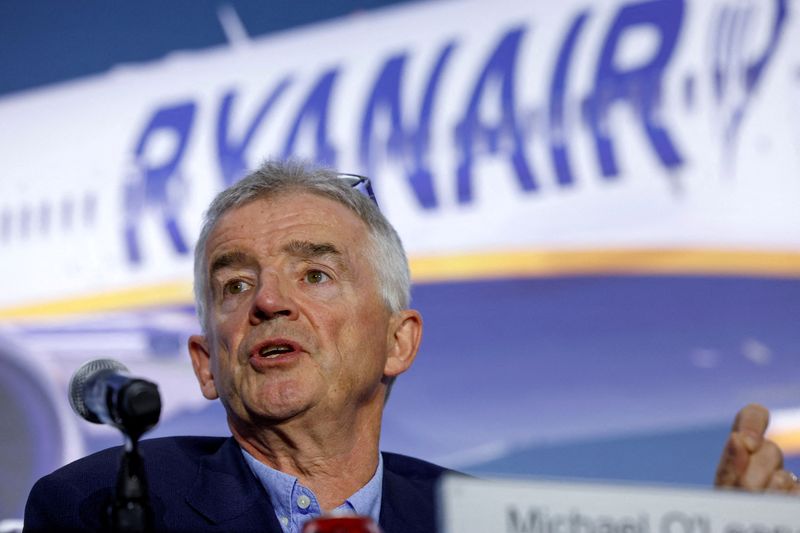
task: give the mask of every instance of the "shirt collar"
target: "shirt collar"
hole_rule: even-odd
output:
[[[298,517],[291,498],[300,491],[313,495],[311,491],[299,484],[297,478],[268,466],[258,460],[242,448],[242,453],[250,469],[266,490],[276,514],[285,531],[291,530],[281,518],[285,517],[289,519],[289,523],[299,523],[303,517]],[[330,512],[348,512],[371,517],[377,524],[379,520],[382,496],[383,460],[379,452],[379,462],[373,477],[361,488],[348,498],[338,507]]]

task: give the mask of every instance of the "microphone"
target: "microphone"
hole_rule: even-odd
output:
[[[135,440],[158,423],[161,409],[161,400],[157,385],[152,382],[131,376],[123,363],[110,359],[100,359],[87,362],[77,369],[70,380],[69,389],[69,399],[71,407],[79,416],[92,423],[107,424],[116,427]]]
[[[344,516],[328,515],[324,515],[306,522],[301,533],[382,533],[382,529],[369,516],[348,515]]]

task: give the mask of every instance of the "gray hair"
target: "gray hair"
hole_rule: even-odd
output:
[[[368,229],[370,251],[368,255],[375,269],[383,300],[391,313],[407,308],[410,301],[410,277],[408,263],[401,241],[397,233],[372,200],[353,188],[335,171],[300,161],[268,161],[238,182],[217,195],[207,210],[194,253],[194,293],[199,320],[204,331],[207,327],[206,291],[208,286],[206,258],[206,249],[208,238],[222,216],[229,211],[255,200],[288,192],[306,192],[327,198],[342,204],[353,212],[364,222]]]

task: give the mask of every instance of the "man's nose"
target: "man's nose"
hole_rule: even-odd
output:
[[[285,282],[275,275],[263,276],[253,302],[250,314],[250,320],[253,325],[280,317],[285,317],[291,319],[297,318],[297,307],[290,289]]]

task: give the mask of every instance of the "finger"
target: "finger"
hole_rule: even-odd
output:
[[[740,410],[735,419],[732,430],[733,432],[742,434],[744,443],[751,453],[756,451],[761,444],[765,432],[769,422],[769,411],[764,407],[758,404],[749,404]]]
[[[737,487],[740,485],[739,481],[747,469],[750,458],[750,453],[743,441],[741,434],[737,433],[732,433],[726,443],[721,457],[718,466],[715,479],[715,486],[720,487]]]
[[[796,478],[792,473],[785,470],[779,470],[774,472],[770,478],[766,490],[778,492],[790,492],[797,487]]]
[[[781,470],[783,466],[783,455],[779,447],[773,442],[765,439],[760,448],[754,453],[750,457],[746,470],[740,479],[739,486],[749,490],[760,490],[766,488],[773,474],[777,471]]]

